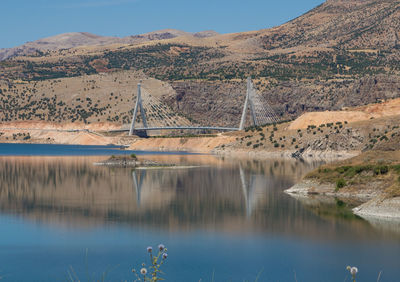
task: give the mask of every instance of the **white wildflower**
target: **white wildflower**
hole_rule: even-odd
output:
[[[350,271],[351,275],[355,276],[358,272],[358,268],[356,267],[351,267]]]

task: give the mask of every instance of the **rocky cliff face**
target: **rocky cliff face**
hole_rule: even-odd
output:
[[[176,82],[171,85],[176,92],[176,95],[171,95],[164,97],[165,101],[175,110],[193,118],[197,122],[201,124],[208,124],[216,126],[227,126],[238,127],[246,93],[246,89],[244,83],[220,82]]]
[[[264,92],[263,94],[281,115],[286,116],[290,118],[298,116],[304,112],[313,111],[339,110],[345,107],[351,107],[378,102],[382,100],[400,97],[400,79],[396,76],[378,75],[376,76],[367,76],[359,79],[351,80],[327,81],[316,81],[312,83],[293,83],[295,82],[284,83],[274,89]]]
[[[306,82],[288,82],[282,83],[278,86],[268,90],[258,91],[282,119],[292,119],[305,112],[314,111],[339,110],[345,107],[352,107],[374,103],[384,100],[400,97],[400,81],[397,76],[383,75],[369,76],[354,80],[324,81]],[[164,98],[167,103],[176,110],[185,114],[204,124],[237,126],[240,121],[246,90],[245,82],[195,82],[176,82],[171,85],[177,93]]]

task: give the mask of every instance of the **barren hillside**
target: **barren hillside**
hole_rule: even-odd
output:
[[[0,62],[0,79],[6,87],[20,91],[25,87],[25,95],[32,100],[50,99],[50,101],[64,102],[80,92],[80,99],[99,97],[97,104],[104,108],[101,115],[93,113],[85,119],[90,122],[105,119],[120,124],[129,117],[128,96],[124,94],[112,103],[107,102],[104,92],[125,93],[126,86],[135,87],[129,82],[103,84],[92,87],[82,83],[75,87],[73,93],[67,87],[50,87],[53,79],[64,81],[68,77],[76,77],[77,81],[84,80],[87,75],[101,75],[114,72],[139,73],[146,77],[157,79],[172,87],[162,95],[163,101],[180,113],[207,124],[232,125],[238,123],[245,89],[245,78],[252,76],[259,91],[283,119],[294,118],[307,111],[340,110],[344,107],[364,105],[400,96],[400,49],[399,44],[400,20],[400,2],[393,0],[329,0],[304,15],[275,28],[241,33],[217,35],[213,31],[194,34],[171,30],[167,30],[119,39],[99,37],[81,33],[73,36],[91,38],[86,40],[68,41],[68,46],[63,44],[63,37],[44,40],[50,46],[62,46],[68,48],[36,53],[32,56],[24,55]],[[10,112],[2,121],[26,119],[14,102],[19,99],[13,91],[3,96],[3,108]],[[59,121],[72,118],[72,109],[80,104],[68,105],[66,114],[56,115]],[[22,81],[30,81],[27,86],[18,85]],[[118,117],[114,112],[125,113]],[[75,119],[85,118],[78,114]]]
[[[131,118],[136,99],[137,84],[141,82],[144,88],[148,90],[154,96],[171,95],[175,93],[169,84],[147,77],[143,74],[131,71],[104,73],[94,75],[29,82],[0,83],[0,120],[4,122],[27,121],[72,122],[90,123],[97,122],[113,122],[120,125],[130,123]]]

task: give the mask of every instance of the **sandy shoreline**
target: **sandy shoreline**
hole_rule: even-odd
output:
[[[306,161],[321,161],[330,162],[347,159],[358,155],[360,151],[338,151],[328,150],[322,151],[312,150],[308,150],[297,156],[297,150],[280,150],[272,151],[264,150],[222,149],[221,146],[232,141],[234,138],[229,136],[213,137],[177,138],[150,138],[124,137],[107,137],[85,132],[53,132],[46,134],[47,138],[36,139],[39,135],[33,135],[31,139],[27,140],[8,140],[0,139],[0,143],[16,143],[29,144],[33,143],[44,144],[77,145],[120,145],[127,146],[127,150],[165,152],[183,152],[209,154],[226,157],[260,159],[302,159]]]

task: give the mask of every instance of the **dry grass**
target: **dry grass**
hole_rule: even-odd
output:
[[[345,187],[349,190],[357,190],[359,189],[375,187],[375,189],[384,190],[384,194],[388,197],[395,197],[400,196],[400,151],[392,151],[388,152],[380,151],[370,151],[351,159],[333,164],[324,165],[317,169],[306,175],[306,178],[318,180],[321,183],[335,183],[337,191]]]

